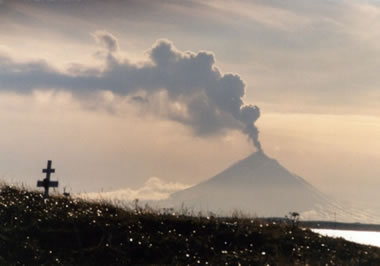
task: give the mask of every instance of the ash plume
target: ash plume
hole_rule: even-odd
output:
[[[256,106],[244,104],[245,85],[238,74],[222,73],[215,65],[215,58],[213,54],[207,51],[193,52],[177,50],[171,42],[165,39],[159,40],[148,51],[150,61],[143,64],[135,64],[118,57],[119,43],[115,36],[105,31],[98,31],[93,35],[102,48],[99,53],[104,59],[104,67],[91,67],[77,64],[63,72],[54,68],[49,62],[42,61],[21,63],[17,62],[6,56],[0,56],[0,90],[9,90],[27,93],[37,89],[60,89],[69,91],[83,100],[82,95],[95,92],[109,91],[116,95],[131,97],[132,102],[148,110],[157,104],[156,97],[163,94],[165,101],[159,105],[161,109],[166,109],[160,115],[188,126],[196,136],[223,134],[227,130],[239,130],[248,136],[258,150],[262,150],[258,137],[258,130],[255,124],[260,115],[260,109]]]
[[[119,48],[118,42],[116,37],[109,33],[105,31],[96,31],[93,35],[96,41],[108,51],[112,53],[112,52],[116,52]]]

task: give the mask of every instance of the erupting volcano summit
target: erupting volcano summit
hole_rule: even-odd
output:
[[[169,203],[174,207],[183,203],[188,207],[196,211],[211,211],[219,213],[228,214],[235,210],[240,210],[248,214],[255,214],[261,216],[273,216],[282,217],[290,211],[295,211],[303,213],[312,211],[326,207],[330,204],[323,194],[302,178],[290,172],[282,166],[275,160],[268,157],[261,151],[252,154],[243,160],[239,161],[215,176],[203,182],[185,190],[174,193],[169,199]]]

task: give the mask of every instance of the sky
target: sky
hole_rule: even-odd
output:
[[[380,77],[378,73],[380,61],[380,1],[360,0],[239,0],[235,1],[113,0],[0,0],[0,176],[3,181],[34,187],[37,180],[43,177],[41,171],[48,159],[52,159],[60,185],[73,192],[126,191],[133,197],[159,190],[158,196],[195,184],[213,176],[235,162],[262,148],[264,152],[326,193],[342,201],[351,201],[380,210],[378,192],[380,185],[380,108]]]

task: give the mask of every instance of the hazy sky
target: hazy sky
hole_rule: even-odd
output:
[[[259,139],[266,153],[325,192],[336,195],[340,200],[357,200],[369,205],[379,201],[378,192],[380,185],[380,111],[379,107],[380,97],[380,1],[336,0],[268,0],[234,1],[220,0],[208,1],[188,0],[136,1],[55,0],[0,0],[0,175],[3,180],[34,186],[47,159],[52,159],[61,185],[76,191],[114,190],[129,187],[134,190],[150,180],[180,184],[194,184],[214,175],[236,161],[256,151],[247,134],[256,138],[255,128],[246,128],[253,121],[260,131]]]

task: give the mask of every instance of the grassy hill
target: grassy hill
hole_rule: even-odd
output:
[[[218,265],[227,264],[276,265],[380,265],[380,249],[356,244],[339,239],[333,239],[316,234],[307,229],[294,228],[286,223],[280,223],[262,219],[195,217],[173,214],[164,214],[146,209],[129,210],[105,203],[99,203],[57,196],[44,199],[40,193],[6,186],[0,188],[0,265],[120,265],[143,264],[207,264]]]

